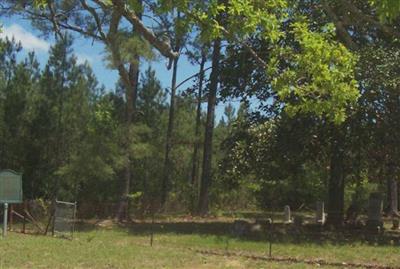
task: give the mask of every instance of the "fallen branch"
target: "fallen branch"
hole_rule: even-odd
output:
[[[17,216],[22,219],[24,219],[26,218],[22,215],[13,210],[12,209],[11,213]]]
[[[31,223],[39,229],[39,231],[43,233],[44,231],[43,226],[42,228],[39,224],[29,212],[25,209],[24,212],[28,218],[29,220],[30,218]]]

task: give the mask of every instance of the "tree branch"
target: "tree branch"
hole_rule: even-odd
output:
[[[265,69],[267,68],[267,64],[254,50],[246,41],[239,40],[237,37],[235,37],[231,34],[225,28],[221,26],[221,29],[224,34],[228,37],[232,38],[242,46],[249,51],[249,52],[253,58],[259,66]]]
[[[57,23],[56,15],[54,10],[53,3],[51,0],[48,0],[47,3],[49,8],[50,14],[49,20],[52,22],[56,36],[58,35],[62,40],[63,37],[58,26],[58,21]]]
[[[83,7],[84,8],[92,15],[96,23],[97,28],[100,35],[104,40],[106,39],[106,35],[104,33],[102,28],[102,24],[95,9],[87,4],[85,0],[80,0],[81,3]]]
[[[177,89],[190,80],[200,75],[201,72],[198,72],[194,74],[180,82],[175,88]],[[212,68],[211,66],[209,67],[204,69],[202,72],[205,72],[211,69]]]
[[[103,41],[102,37],[93,33],[89,32],[82,28],[78,26],[69,24],[67,22],[63,23],[59,21],[57,21],[57,25],[59,29],[60,27],[64,29],[73,31],[81,34],[85,36],[91,37],[97,40]],[[51,18],[49,17],[45,14],[40,14],[26,10],[26,13],[32,17],[32,18],[37,19],[49,21],[51,22]]]
[[[357,45],[353,40],[349,33],[345,27],[342,21],[338,18],[336,14],[331,7],[326,1],[323,1],[322,4],[323,9],[328,17],[332,20],[336,27],[336,31],[338,36],[347,47],[353,50],[357,49]]]
[[[117,11],[113,11],[111,18],[109,30],[105,42],[110,49],[113,63],[116,67],[121,78],[126,88],[130,88],[130,83],[129,74],[124,65],[119,51],[115,43],[116,42],[118,42],[117,36],[119,23],[121,18],[121,14]]]
[[[400,33],[393,28],[386,25],[380,22],[373,17],[373,16],[366,14],[356,6],[350,1],[346,0],[341,0],[341,6],[352,14],[354,15],[361,21],[367,22],[371,24],[379,29],[385,34],[392,37],[400,37]]]
[[[100,41],[104,41],[104,38],[103,40],[102,36],[97,35],[94,33],[89,32],[80,27],[73,25],[71,25],[67,23],[60,23],[59,21],[58,25],[64,29],[71,30],[81,34],[84,36],[90,37]]]
[[[113,3],[117,10],[134,26],[136,31],[141,35],[151,44],[164,56],[171,59],[178,57],[179,53],[173,51],[170,44],[159,39],[155,36],[154,32],[145,26],[136,14],[128,9],[121,0],[112,0]]]

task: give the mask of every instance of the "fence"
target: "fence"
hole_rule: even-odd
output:
[[[55,204],[54,218],[53,231],[53,235],[69,236],[72,238],[74,233],[76,214],[76,202],[72,203],[70,202],[60,201],[56,201]]]
[[[392,218],[383,216],[384,229],[369,229],[366,224],[367,215],[362,214],[359,223],[345,226],[340,229],[333,229],[319,222],[323,215],[320,208],[315,211],[291,212],[287,206],[284,211],[276,212],[226,212],[218,216],[212,216],[202,219],[193,218],[188,215],[164,215],[156,214],[154,220],[151,216],[131,223],[124,223],[123,227],[128,229],[130,235],[148,236],[148,245],[172,247],[164,235],[162,241],[157,238],[162,234],[180,234],[185,235],[192,234],[208,236],[219,242],[212,242],[206,249],[206,245],[200,245],[201,249],[197,249],[197,245],[190,246],[195,250],[207,255],[221,255],[238,256],[248,259],[255,259],[268,261],[306,263],[334,266],[344,265],[333,260],[307,260],[307,255],[303,258],[294,252],[289,255],[282,253],[282,244],[306,245],[310,243],[322,246],[325,241],[339,246],[344,245],[358,246],[358,242],[373,245],[400,246],[400,230],[391,230]],[[74,219],[77,214],[76,203],[61,202],[57,201],[55,210],[54,228],[55,234],[69,236],[74,229]],[[51,202],[29,201],[22,205],[15,205],[14,210],[22,215],[25,206],[30,215],[38,221],[40,228],[44,231],[51,209]],[[258,249],[246,250],[247,246],[240,250],[237,246],[243,241],[257,242]],[[345,267],[364,268],[399,268],[397,267],[380,267],[366,264],[346,263]],[[80,226],[79,228],[97,228],[101,222],[82,220],[83,224],[92,226]],[[92,208],[101,208],[102,204],[97,204]],[[109,204],[112,209],[117,204]],[[88,204],[85,210],[90,210]],[[180,248],[173,243],[173,247]],[[31,225],[31,228],[40,229]],[[142,241],[139,244],[147,244]],[[106,221],[112,224],[111,220]],[[185,242],[184,247],[188,247]]]

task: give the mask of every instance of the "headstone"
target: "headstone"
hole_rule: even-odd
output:
[[[321,225],[325,224],[326,217],[325,215],[324,206],[324,202],[317,202],[316,205],[316,223]]]
[[[284,208],[284,223],[288,224],[292,223],[291,213],[290,208],[287,204]]]
[[[368,212],[368,216],[367,225],[369,228],[378,229],[376,228],[382,229],[383,227],[382,217],[383,205],[383,201],[382,194],[377,192],[373,193],[371,193],[369,199]]]
[[[261,232],[263,229],[262,225],[257,223],[253,224],[251,224],[250,227],[250,232],[255,233]]]

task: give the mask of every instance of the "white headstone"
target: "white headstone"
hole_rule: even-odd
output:
[[[290,208],[287,204],[284,208],[284,223],[292,223],[291,213]]]
[[[316,223],[323,225],[325,222],[326,218],[324,208],[324,202],[317,202],[316,207]]]

